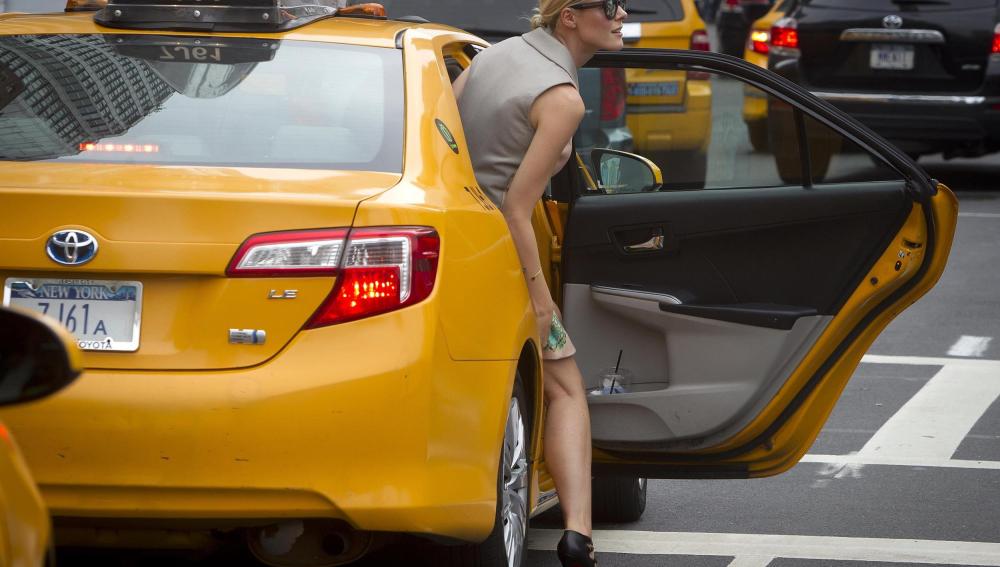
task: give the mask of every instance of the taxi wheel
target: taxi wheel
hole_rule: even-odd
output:
[[[592,513],[594,522],[611,523],[622,523],[638,521],[644,513],[647,498],[647,479],[639,477],[616,477],[595,477],[592,482]]]
[[[493,530],[485,541],[477,545],[445,547],[442,559],[435,564],[453,567],[519,567],[523,562],[528,521],[529,449],[530,421],[525,412],[530,410],[521,380],[517,377],[508,407],[505,430],[498,473],[497,492],[497,503]]]

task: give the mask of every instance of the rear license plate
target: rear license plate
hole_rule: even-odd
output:
[[[679,81],[667,81],[665,82],[637,83],[628,83],[628,96],[676,96],[679,91]]]
[[[913,46],[907,45],[875,44],[871,46],[870,58],[870,68],[875,69],[906,70],[910,70],[914,68],[914,50]]]
[[[3,304],[17,306],[34,310],[58,320],[76,337],[79,347],[84,350],[113,351],[136,351],[139,345],[142,296],[142,283],[136,281],[79,280],[28,278],[9,278],[5,281]]]

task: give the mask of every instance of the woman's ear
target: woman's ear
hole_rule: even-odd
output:
[[[559,21],[568,29],[576,29],[577,25],[576,19],[576,15],[573,9],[567,7],[560,10]]]

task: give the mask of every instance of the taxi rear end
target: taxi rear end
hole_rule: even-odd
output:
[[[1000,113],[997,106],[1000,87],[998,8],[996,0],[949,0],[918,2],[804,0],[787,18],[778,22],[772,37],[771,68],[847,111],[913,155],[943,151],[946,156],[974,156],[1000,149]]]
[[[267,543],[267,527],[314,517],[340,544],[322,552],[332,562],[363,556],[375,531],[430,534],[478,542],[493,529],[497,455],[511,382],[513,362],[455,362],[472,357],[448,348],[440,304],[448,199],[403,179],[405,123],[404,56],[396,41],[407,24],[331,17],[284,33],[184,33],[141,29],[141,22],[94,23],[92,12],[72,15],[7,16],[0,26],[0,70],[8,87],[0,97],[0,277],[4,283],[4,303],[45,312],[73,330],[85,352],[86,375],[59,397],[3,415],[25,445],[25,453],[55,519],[59,544],[203,546],[222,530],[257,527],[258,555],[280,563]],[[413,167],[427,188],[439,185],[434,171]],[[483,256],[516,262],[509,246]],[[501,230],[499,215],[479,224]]]
[[[707,151],[711,136],[711,86],[708,74],[667,70],[627,71],[626,122],[634,137],[636,150],[657,162],[672,185],[679,187],[704,185]],[[686,49],[710,51],[709,36],[692,0],[652,0],[641,3],[636,2],[627,6],[628,16],[623,29],[624,45],[631,48]]]

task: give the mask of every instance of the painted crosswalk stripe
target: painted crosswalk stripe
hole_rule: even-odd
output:
[[[978,359],[961,359],[942,357],[908,356],[888,355],[880,355],[866,354],[862,359],[862,363],[879,364],[917,365],[922,366],[935,366],[952,365],[960,367],[1000,369],[1000,360]]]
[[[1000,218],[1000,213],[988,213],[966,212],[961,212],[957,215],[960,217],[975,218]]]
[[[772,556],[745,555],[736,557],[733,560],[727,567],[767,567],[776,558]]]
[[[944,366],[871,437],[858,453],[862,456],[875,456],[933,461],[949,460],[965,437],[980,418],[1000,395],[1000,373],[992,368],[971,368],[948,364]]]
[[[903,539],[862,538],[786,535],[596,530],[593,535],[598,553],[609,553],[651,555],[681,555],[749,557],[748,561],[758,557],[758,563],[732,563],[739,566],[760,565],[759,560],[763,558],[782,558],[836,561],[895,562],[945,565],[1000,566],[1000,543]],[[550,529],[535,529],[529,531],[527,547],[532,550],[553,551],[563,532]]]
[[[982,470],[1000,470],[1000,461],[941,459],[913,458],[901,456],[860,455],[856,453],[843,455],[817,454],[809,453],[801,459],[800,463],[814,463],[845,466],[850,465],[861,465],[866,466],[870,465],[939,468],[977,469]]]
[[[949,356],[972,357],[982,357],[993,337],[969,336],[963,335],[954,343],[947,353]]]

